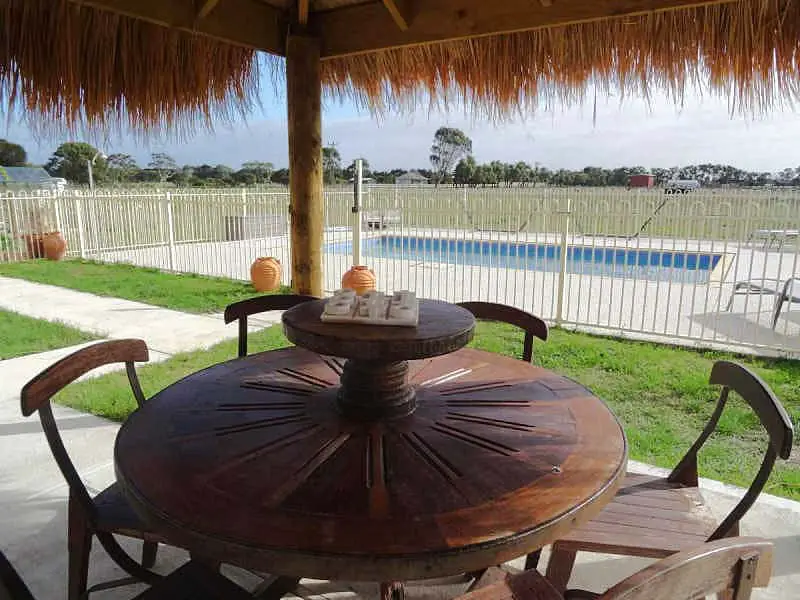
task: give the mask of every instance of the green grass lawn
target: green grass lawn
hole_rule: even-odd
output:
[[[69,346],[96,339],[96,336],[62,324],[29,317],[5,310],[0,310],[0,360]]]
[[[552,329],[550,341],[535,346],[536,363],[577,379],[607,401],[624,424],[631,447],[631,458],[665,467],[673,466],[698,435],[713,408],[718,391],[707,384],[712,361],[733,356],[719,353],[701,352],[652,344],[617,340]],[[746,486],[759,467],[766,441],[757,418],[741,399],[732,396],[716,435],[712,437],[701,457],[701,475]],[[123,373],[113,373],[94,380],[73,385],[59,395],[58,402],[121,421],[136,407]],[[188,374],[236,355],[236,341],[232,340],[217,345],[209,350],[180,354],[163,363],[144,366],[140,369],[141,383],[148,396]],[[800,412],[800,362],[734,357],[739,361],[756,370],[772,387],[796,423]],[[522,346],[522,335],[510,326],[480,323],[473,346],[518,357]],[[768,492],[800,500],[800,461],[799,457],[777,466],[767,487]],[[289,345],[278,326],[249,336],[251,352],[277,348]]]
[[[15,277],[104,296],[111,296],[192,313],[203,313],[223,310],[228,304],[260,294],[249,283],[222,278],[214,278],[188,274],[179,274],[122,264],[107,264],[79,260],[55,261],[41,260],[31,260],[17,263],[0,264],[0,276]]]

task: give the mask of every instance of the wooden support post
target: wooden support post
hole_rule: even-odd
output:
[[[321,114],[320,44],[318,39],[307,36],[290,34],[287,39],[286,70],[288,115],[290,194],[292,286],[297,293],[322,297],[323,193]]]

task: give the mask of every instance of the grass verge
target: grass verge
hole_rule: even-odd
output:
[[[535,347],[537,364],[572,377],[605,399],[623,423],[630,443],[631,458],[664,467],[672,467],[696,438],[713,409],[719,391],[708,385],[708,377],[714,360],[732,358],[752,368],[768,382],[796,422],[800,413],[800,362],[749,358],[711,352],[701,352],[653,344],[617,340],[553,329],[548,343],[538,343]],[[742,400],[733,395],[717,431],[701,454],[701,475],[746,487],[758,469],[766,444],[766,437],[757,418]],[[60,394],[58,402],[116,420],[122,420],[136,407],[123,373],[113,373],[94,380],[73,385]],[[163,363],[144,366],[139,370],[142,384],[148,396],[190,373],[236,356],[236,341],[226,341],[208,350],[181,354]],[[506,325],[480,323],[473,346],[518,357],[522,347],[522,334]],[[799,457],[777,465],[767,486],[770,493],[800,500],[800,462]],[[288,346],[279,327],[272,327],[249,337],[252,352]]]
[[[189,274],[178,274],[124,264],[108,264],[82,260],[50,261],[42,259],[0,265],[0,276],[14,277],[62,287],[103,296],[111,296],[192,313],[205,313],[223,310],[230,303],[259,295],[249,283],[222,278],[215,278]]]
[[[8,311],[0,310],[0,360],[61,348],[96,339],[98,337],[63,324],[34,318]]]

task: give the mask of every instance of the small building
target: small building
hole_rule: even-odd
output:
[[[42,189],[52,191],[62,191],[66,184],[66,180],[59,178],[52,178],[42,167],[22,167],[0,166],[0,185],[7,189]]]
[[[639,174],[635,175],[631,175],[629,178],[629,182],[628,187],[633,188],[651,188],[655,186],[655,176],[651,174]]]
[[[418,172],[412,170],[397,177],[395,180],[396,185],[420,185],[428,183],[428,178],[425,177]]]

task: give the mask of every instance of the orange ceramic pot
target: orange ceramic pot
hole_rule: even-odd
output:
[[[253,263],[250,270],[251,280],[256,290],[260,292],[267,292],[276,290],[280,286],[281,278],[281,264],[279,260],[273,257],[259,257]]]
[[[367,292],[375,289],[376,283],[376,278],[374,272],[366,266],[360,265],[354,266],[343,275],[341,286],[344,289],[353,289],[358,295],[362,295]]]
[[[60,231],[45,233],[42,240],[43,253],[47,259],[57,261],[62,259],[65,255],[67,247],[67,243]]]
[[[26,244],[27,252],[29,258],[41,258],[44,256],[43,239],[43,235],[38,233],[33,234],[26,234],[22,236]]]

